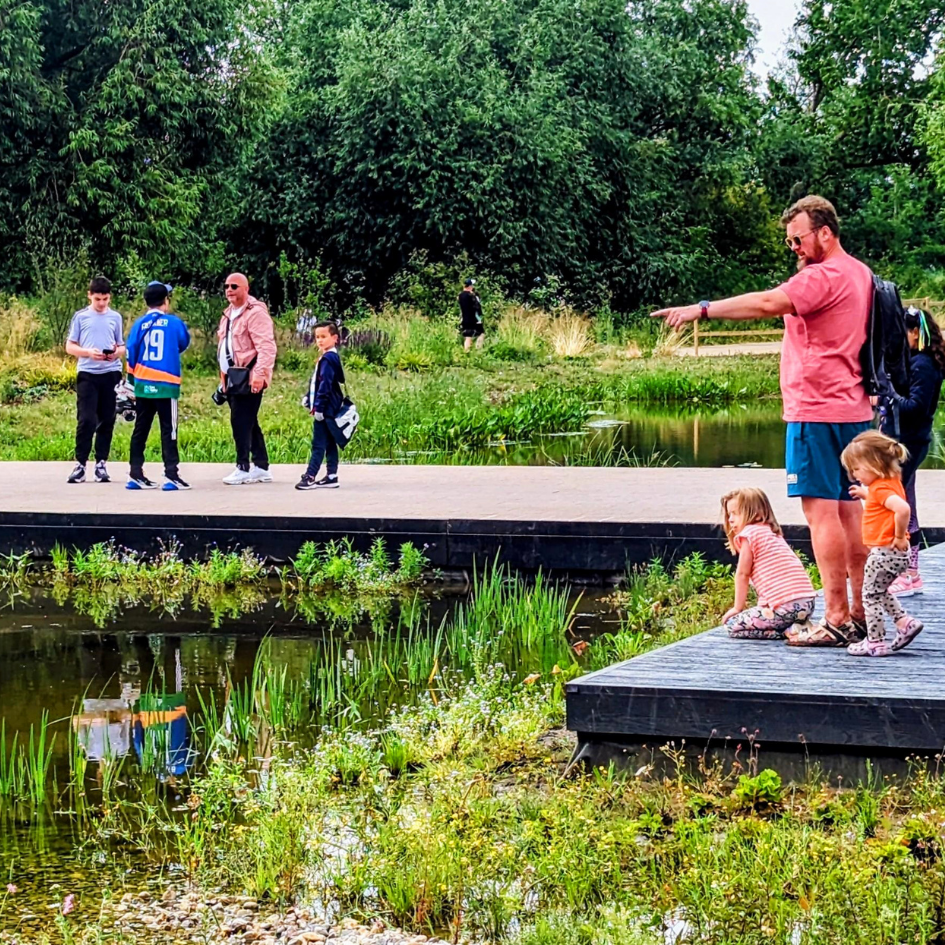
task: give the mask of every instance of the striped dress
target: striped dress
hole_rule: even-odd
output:
[[[776,608],[788,602],[810,598],[815,595],[815,590],[803,565],[782,536],[776,535],[769,526],[762,524],[752,524],[743,528],[735,537],[735,548],[741,552],[744,542],[748,543],[752,553],[752,570],[750,581],[758,594],[758,598],[771,608]]]

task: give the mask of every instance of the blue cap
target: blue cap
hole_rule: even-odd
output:
[[[155,286],[159,285],[164,287],[168,294],[172,293],[173,287],[171,284],[166,284],[160,281],[153,281],[148,283],[148,287]]]

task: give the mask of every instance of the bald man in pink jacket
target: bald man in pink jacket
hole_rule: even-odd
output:
[[[263,392],[271,384],[277,350],[272,319],[264,303],[250,295],[247,277],[239,272],[226,277],[225,294],[229,304],[222,317],[218,329],[218,358],[222,380],[222,386],[230,411],[231,425],[236,451],[236,468],[222,480],[229,486],[273,481],[265,441],[258,419]]]

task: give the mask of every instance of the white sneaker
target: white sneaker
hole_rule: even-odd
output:
[[[248,481],[253,483],[260,482],[273,482],[273,477],[271,473],[268,469],[262,469],[252,464],[249,474],[250,478]]]
[[[245,484],[253,481],[250,471],[241,470],[239,466],[222,480],[224,484],[233,485]]]

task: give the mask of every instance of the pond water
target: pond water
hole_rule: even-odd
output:
[[[16,927],[19,933],[44,928],[67,892],[94,902],[108,886],[113,893],[159,885],[165,880],[131,838],[116,834],[103,845],[101,834],[91,843],[89,817],[76,816],[76,791],[70,788],[71,746],[78,745],[88,764],[80,795],[96,806],[106,798],[110,775],[118,791],[129,782],[175,806],[186,803],[187,775],[198,773],[214,726],[221,737],[239,738],[239,702],[264,689],[271,704],[276,685],[284,686],[286,711],[306,712],[291,736],[300,745],[313,738],[320,724],[338,723],[337,706],[365,724],[428,689],[439,665],[461,649],[444,628],[463,623],[470,599],[464,588],[383,601],[351,621],[322,616],[298,602],[270,595],[253,603],[246,614],[183,610],[172,616],[139,605],[101,612],[75,602],[60,603],[36,589],[15,597],[0,615],[0,711],[6,742],[0,736],[0,782],[14,732],[22,745],[46,717],[55,740],[49,752],[48,792],[43,804],[28,804],[0,796],[0,901],[7,883],[16,884],[15,902],[0,903],[0,930]],[[559,594],[556,614],[571,614],[572,638],[559,633],[538,641],[523,636],[498,644],[488,655],[514,670],[519,665],[547,672],[570,657],[570,643],[620,623],[602,590]],[[249,757],[266,754],[265,738],[258,733]],[[458,677],[464,674],[464,660],[451,657]]]
[[[543,465],[548,463],[587,465],[625,464],[630,456],[639,464],[714,467],[756,464],[768,468],[784,468],[784,425],[781,419],[779,402],[763,402],[756,405],[733,406],[722,410],[693,410],[683,407],[672,408],[635,406],[612,414],[602,412],[591,417],[585,428],[567,433],[538,436],[526,442],[494,444],[482,454],[482,462]],[[924,467],[945,469],[945,412],[944,408],[938,414],[933,432],[933,445]],[[433,453],[431,461],[443,461]]]

